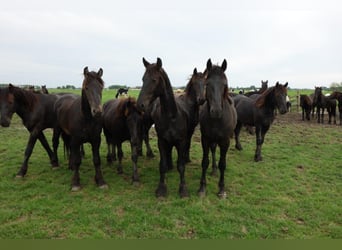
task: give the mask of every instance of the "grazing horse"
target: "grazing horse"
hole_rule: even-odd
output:
[[[54,104],[58,97],[57,95],[45,95],[39,94],[13,86],[11,83],[8,87],[0,89],[1,124],[4,127],[9,127],[11,122],[12,115],[15,113],[21,118],[24,125],[30,133],[29,139],[25,151],[23,163],[16,177],[24,177],[28,169],[28,161],[31,155],[37,139],[39,140],[49,156],[52,167],[58,167],[57,150],[58,143],[53,145],[53,152],[51,149],[43,132],[47,128],[54,128],[56,125],[56,116],[54,110]]]
[[[107,187],[102,175],[99,151],[101,141],[102,121],[102,107],[101,102],[104,83],[102,79],[103,70],[101,69],[97,72],[89,72],[88,67],[84,67],[84,79],[82,87],[82,95],[77,97],[73,95],[63,95],[55,104],[55,108],[57,116],[58,125],[66,137],[69,137],[70,149],[69,168],[74,169],[74,174],[72,178],[72,191],[76,191],[80,189],[80,184],[79,169],[81,162],[81,154],[80,149],[82,144],[86,142],[90,143],[92,147],[93,161],[95,169],[95,181],[98,186],[102,188]]]
[[[209,152],[209,148],[211,149],[214,157],[214,152],[217,144],[220,148],[220,157],[218,166],[220,171],[219,186],[218,196],[222,198],[226,197],[224,178],[224,174],[226,167],[226,156],[230,143],[230,139],[233,135],[234,129],[236,124],[237,118],[233,100],[228,94],[228,89],[227,78],[224,72],[227,67],[227,63],[225,59],[221,66],[212,65],[211,60],[209,58],[206,69],[207,75],[205,82],[206,90],[206,101],[200,110],[200,124],[202,148],[203,152],[202,163],[202,173],[200,183],[200,187],[198,192],[200,196],[204,196],[206,192],[206,172],[209,164],[209,160],[208,156]],[[213,163],[215,160],[213,156]]]
[[[329,97],[329,99],[336,99],[338,102],[339,117],[340,121],[340,125],[342,125],[342,92],[336,91],[334,91]]]
[[[306,120],[310,120],[310,116],[312,109],[313,104],[312,100],[308,95],[302,94],[300,96],[300,106],[302,109],[302,119],[304,122],[304,113],[305,115]]]
[[[329,118],[328,123],[331,124],[331,118],[333,115],[334,119],[334,124],[336,124],[336,99],[332,99],[323,95],[321,87],[315,87],[314,97],[313,99],[313,103],[316,104],[317,110],[317,122],[320,123],[324,123],[324,110],[326,107],[328,114]],[[321,111],[322,108],[322,113],[320,113]]]
[[[277,82],[275,86],[269,88],[263,93],[254,99],[247,97],[241,95],[233,97],[237,113],[237,124],[235,129],[235,133],[236,149],[242,150],[242,148],[239,137],[240,131],[242,126],[245,125],[255,126],[256,142],[256,149],[254,159],[257,162],[262,160],[261,151],[262,144],[263,144],[265,135],[269,129],[273,121],[275,116],[275,111],[277,107],[281,115],[287,112],[286,102],[287,88],[287,83],[283,85]]]
[[[159,57],[156,63],[151,64],[143,58],[143,63],[145,67],[145,72],[143,76],[143,85],[136,104],[143,110],[147,110],[152,103],[154,104],[151,115],[154,122],[158,138],[158,145],[160,156],[159,171],[160,169],[160,180],[156,192],[156,197],[165,197],[167,194],[167,187],[165,181],[165,176],[167,171],[172,168],[172,149],[175,145],[178,154],[177,167],[180,177],[179,193],[181,197],[185,197],[189,196],[185,181],[185,166],[187,159],[191,137],[194,129],[194,125],[200,103],[203,102],[203,86],[194,86],[202,81],[196,82],[190,81],[186,88],[187,90],[182,97],[175,98],[170,81],[166,73],[162,67],[162,61]],[[202,74],[194,70],[194,75]]]
[[[123,173],[122,166],[122,159],[123,155],[122,148],[122,143],[127,140],[130,140],[131,148],[131,159],[133,163],[133,169],[132,182],[139,182],[137,163],[138,157],[138,148],[141,144],[142,138],[142,127],[143,117],[141,112],[136,108],[136,100],[130,97],[123,99],[116,99],[110,100],[103,105],[103,130],[105,135],[108,148],[107,161],[112,164],[113,158],[113,154],[111,150],[111,145],[114,149],[116,145],[118,152],[119,164],[117,169],[119,174]]]
[[[117,93],[115,97],[116,98],[120,97],[119,96],[119,95],[126,94],[127,95],[129,88],[119,88],[117,91]]]

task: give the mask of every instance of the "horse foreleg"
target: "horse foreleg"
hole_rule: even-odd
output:
[[[257,126],[256,129],[256,148],[254,160],[257,162],[260,161],[262,161],[261,151],[262,147],[262,145],[264,142],[265,135],[269,128],[269,126],[261,126],[263,127]]]
[[[122,143],[120,142],[116,144],[117,148],[118,163],[117,172],[119,174],[123,174],[122,162],[123,154],[122,147]],[[113,144],[113,147],[115,147],[115,144]]]
[[[25,176],[27,172],[28,166],[28,161],[31,155],[35,144],[37,140],[37,136],[38,136],[36,132],[31,132],[30,135],[25,151],[24,158],[24,160],[20,169],[16,177],[18,177],[20,178]]]
[[[132,183],[135,184],[135,183],[139,183],[139,177],[137,164],[138,158],[138,146],[140,142],[139,143],[135,143],[131,141],[131,158],[133,165]]]
[[[99,137],[94,140],[91,144],[92,148],[93,159],[93,163],[95,168],[95,181],[98,187],[102,188],[106,188],[108,187],[105,181],[104,180],[103,175],[101,169],[101,161],[99,152],[101,140],[100,134],[99,133]]]
[[[149,130],[147,130],[144,134],[143,136],[146,148],[146,155],[147,157],[152,158],[154,157],[154,155],[149,142]]]
[[[77,191],[81,189],[79,172],[79,168],[81,163],[80,144],[79,143],[75,143],[73,139],[71,139],[70,146],[69,169],[74,170],[74,172],[71,183],[71,191]]]
[[[206,172],[209,165],[209,145],[208,141],[203,137],[205,136],[201,136],[202,152],[202,173],[200,181],[200,187],[198,191],[198,195],[202,197],[206,195]]]
[[[217,144],[216,143],[212,143],[210,146],[210,149],[212,157],[212,170],[211,175],[213,176],[217,176],[217,171],[216,156],[216,148]]]
[[[218,185],[219,189],[219,191],[217,195],[221,198],[226,198],[227,195],[225,191],[225,186],[224,175],[226,167],[226,156],[229,146],[229,141],[222,143],[220,143],[220,156],[219,163],[220,177]]]
[[[160,178],[158,186],[155,192],[156,196],[159,197],[166,197],[167,193],[167,187],[165,181],[165,176],[168,169],[167,155],[168,155],[167,151],[169,146],[166,144],[168,143],[163,140],[158,138],[158,146],[160,154],[159,170],[160,174]]]
[[[61,132],[60,128],[54,128],[53,131],[52,143],[53,145],[53,150],[57,164],[56,166],[60,165],[58,163],[58,150],[59,142],[59,138],[61,134]]]

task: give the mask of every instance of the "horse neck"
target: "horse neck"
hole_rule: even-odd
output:
[[[265,103],[264,108],[267,114],[268,113],[274,115],[274,111],[275,111],[277,104],[276,106],[276,102],[274,96],[274,89],[272,92],[271,90],[265,98]]]
[[[87,98],[85,92],[84,94],[84,90],[82,90],[81,101],[81,110],[85,118],[90,119],[92,118],[91,110],[88,99]]]
[[[162,115],[166,115],[174,117],[175,116],[177,112],[177,108],[174,95],[173,92],[173,90],[171,86],[170,81],[166,74],[167,73],[164,73],[162,79],[163,77],[164,87],[162,93],[159,97],[160,98],[161,112]]]

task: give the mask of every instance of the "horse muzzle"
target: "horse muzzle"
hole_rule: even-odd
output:
[[[222,109],[210,109],[210,117],[216,119],[218,119],[222,117],[223,113]]]
[[[1,119],[1,122],[0,123],[2,127],[9,127],[10,125],[10,119]]]
[[[102,114],[102,106],[100,106],[96,108],[93,108],[91,112],[92,112],[92,116],[96,118],[101,116]]]

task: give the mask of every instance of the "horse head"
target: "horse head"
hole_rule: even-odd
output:
[[[88,106],[90,110],[90,112],[93,117],[97,117],[101,116],[102,112],[102,91],[104,86],[104,82],[102,79],[103,71],[101,67],[98,72],[89,72],[88,67],[84,67],[84,79],[82,87],[82,105]]]
[[[16,110],[15,105],[15,97],[13,93],[15,87],[11,84],[9,84],[9,86],[5,88],[0,88],[0,110],[1,118],[0,122],[1,126],[5,127],[9,127],[11,122],[12,117]]]
[[[207,77],[205,81],[206,91],[205,95],[208,103],[209,113],[212,118],[218,118],[222,117],[223,109],[223,104],[224,100],[228,94],[228,89],[227,78],[224,72],[227,67],[227,63],[225,58],[221,66],[213,65],[210,59],[208,59],[207,64],[206,71]]]
[[[283,85],[278,82],[277,82],[274,88],[274,96],[276,105],[280,113],[281,114],[285,114],[287,111],[287,103],[286,99],[287,95],[287,90],[288,82],[287,82]]]
[[[196,100],[196,102],[198,105],[202,105],[205,101],[205,92],[204,88],[205,84],[205,79],[206,77],[204,73],[198,72],[196,68],[195,68],[189,82],[186,87],[185,92],[191,95],[193,94]]]
[[[163,94],[164,89],[166,80],[164,76],[166,75],[165,71],[162,68],[162,62],[160,58],[157,58],[157,63],[150,63],[143,57],[143,63],[145,67],[145,72],[142,79],[143,83],[140,93],[138,97],[137,102],[138,107],[145,111],[146,111],[151,103],[159,96]]]

